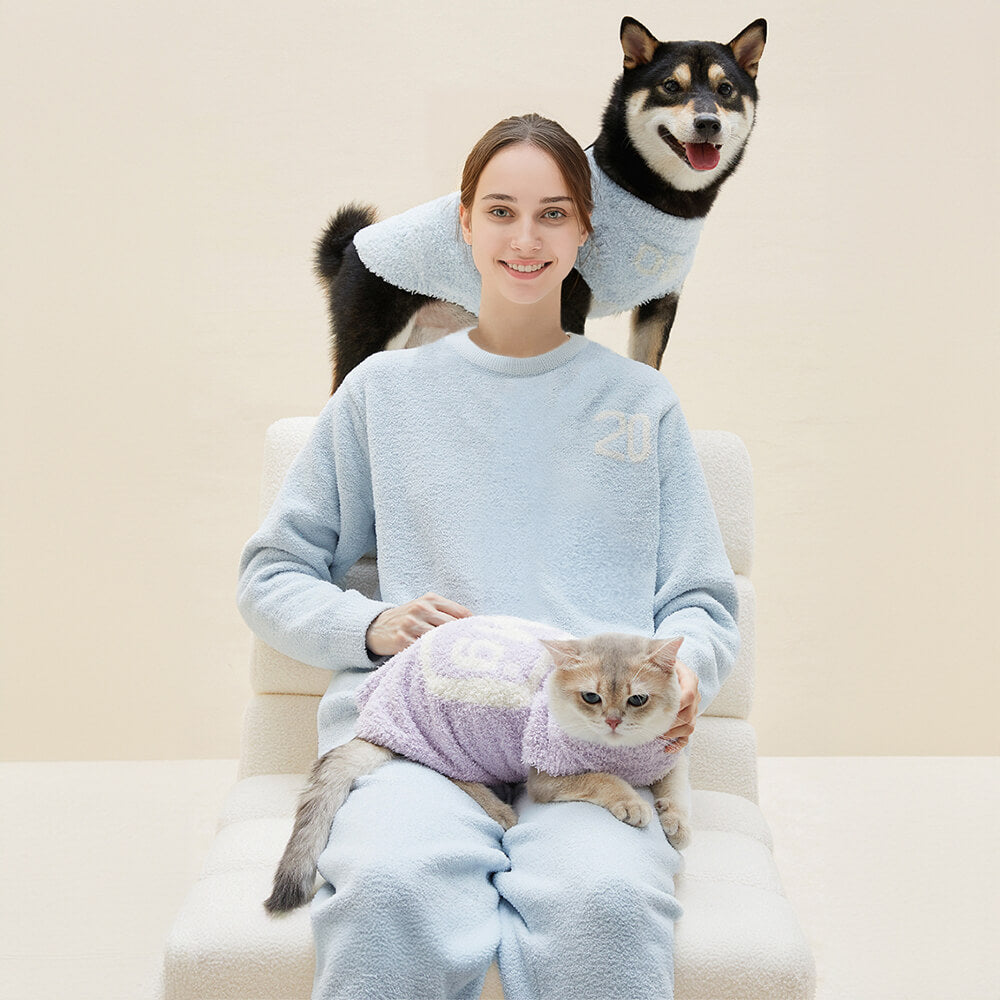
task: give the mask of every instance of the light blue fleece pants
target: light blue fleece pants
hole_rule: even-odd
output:
[[[468,795],[433,770],[400,759],[359,781],[336,818],[318,869],[326,881],[313,900],[312,915],[317,961],[313,1000],[478,1000],[489,964],[497,958],[507,1000],[663,1000],[673,995],[673,924],[681,910],[673,895],[673,877],[682,863],[656,822],[641,830],[627,826],[600,807],[585,803],[538,804],[519,799],[519,823],[505,834]]]

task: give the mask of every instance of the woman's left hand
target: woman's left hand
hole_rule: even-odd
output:
[[[690,736],[693,732],[700,700],[698,675],[678,659],[675,667],[681,691],[680,707],[673,727],[661,738],[669,742],[665,747],[666,752],[673,752],[687,745]]]

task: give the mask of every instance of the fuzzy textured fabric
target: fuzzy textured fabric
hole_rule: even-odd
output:
[[[692,265],[704,218],[686,219],[664,213],[624,190],[603,172],[588,149],[594,204],[592,216],[593,234],[578,253],[576,266],[593,293],[590,316],[612,315],[680,290]],[[459,192],[452,193],[361,229],[353,238],[359,257],[368,269],[397,287],[458,304],[478,316],[482,284],[469,247],[463,240],[459,220]]]
[[[240,609],[251,628],[268,644],[296,660],[335,671],[373,668],[365,646],[366,628],[380,612],[434,591],[479,614],[509,615],[547,624],[579,637],[623,631],[656,638],[684,637],[684,662],[699,675],[702,708],[707,706],[732,668],[739,642],[736,586],[702,470],[675,393],[661,374],[581,336],[572,336],[553,351],[524,359],[482,351],[463,331],[417,349],[376,353],[352,371],[321,413],[263,523],[244,549],[239,587]],[[377,544],[380,593],[376,601],[340,586],[348,569]]]
[[[705,476],[730,563],[734,571],[739,604],[740,651],[730,676],[705,714],[747,719],[752,706],[754,642],[753,618],[755,602],[754,587],[747,575],[752,563],[752,472],[745,446],[732,432],[692,430],[692,439]],[[329,671],[299,663],[256,638],[253,648],[251,679],[254,692],[323,696],[331,680]],[[259,505],[261,521],[268,513],[291,463],[304,446],[315,423],[315,417],[282,417],[268,428],[264,441],[263,472]],[[342,584],[372,599],[378,592],[378,572],[374,558],[366,557],[350,569]]]
[[[525,781],[531,766],[555,776],[591,772],[615,773],[634,785],[649,785],[676,764],[677,754],[666,754],[659,739],[636,747],[612,747],[570,737],[556,723],[548,710],[547,683],[554,663],[538,640],[568,638],[566,632],[526,620],[501,616],[476,616],[450,622],[431,630],[372,674],[355,693],[359,709],[357,734],[452,778],[491,784]]]
[[[201,876],[193,882],[166,942],[161,1000],[273,1000],[310,996],[317,961],[306,907],[275,920],[262,907],[290,830],[299,792],[316,754],[316,706],[324,674],[270,651],[274,663],[257,671],[242,743],[240,773],[247,776],[233,790],[221,815],[221,826]],[[684,911],[673,955],[675,1000],[810,1000],[816,974],[808,944],[782,890],[771,852],[771,836],[754,799],[756,787],[755,740],[746,720],[705,716],[698,721],[691,757],[693,843],[686,851],[674,893]],[[581,875],[592,858],[594,874],[619,860],[610,846],[594,842],[591,825],[608,817],[582,803],[558,805],[573,811],[571,848],[556,840],[552,858],[553,874],[539,881],[535,903],[554,914],[572,963],[589,943],[586,929],[565,922],[593,914],[592,897],[574,890],[603,889]],[[441,811],[437,797],[448,794],[481,827],[489,820],[471,799],[428,770],[401,760],[381,770],[398,769],[406,779],[387,791],[387,816],[394,812],[401,794],[416,800],[420,813],[406,816],[406,829],[437,840],[449,852],[438,866],[418,866],[428,880],[421,889],[429,897],[456,869],[454,813]],[[749,570],[753,542],[749,469],[741,443],[731,434],[696,432],[699,454],[718,506],[721,493],[732,510],[718,518],[737,573]],[[262,514],[272,506],[285,472],[315,427],[314,417],[279,420],[267,434]],[[423,938],[415,938],[416,917],[400,908],[396,891],[385,894],[387,917],[398,925],[377,928],[378,950],[368,941],[348,942],[350,966],[373,959],[382,947],[426,950]],[[533,822],[545,820],[549,807],[537,806],[503,839],[515,849],[546,845],[546,837]],[[353,703],[353,686],[368,673],[350,668],[334,673],[344,699]],[[445,940],[477,945],[493,914]],[[595,995],[593,980],[574,995],[629,996],[620,981]],[[497,1000],[501,995],[495,963],[488,974],[483,1000]],[[754,602],[740,603],[741,629],[752,636]],[[357,836],[362,846],[378,860],[370,824]],[[646,872],[631,865],[625,875],[644,893]],[[712,708],[725,709],[732,677]],[[747,688],[752,687],[752,658],[743,663]],[[664,944],[652,926],[653,949],[664,955]],[[382,999],[391,995],[381,979],[372,977]],[[592,953],[577,963],[583,972],[592,967]],[[412,977],[397,995],[414,995]],[[517,871],[524,878],[523,858],[515,853]],[[609,968],[622,966],[620,947]],[[468,913],[467,901],[461,898],[456,912]],[[536,927],[536,907],[524,907]],[[552,891],[557,879],[570,893]],[[390,860],[407,865],[410,855]],[[408,780],[414,771],[424,785]],[[546,996],[535,986],[532,997]]]

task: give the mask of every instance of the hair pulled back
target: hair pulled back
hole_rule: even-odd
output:
[[[581,225],[589,236],[593,231],[591,216],[593,205],[590,167],[582,148],[557,122],[535,113],[530,113],[501,120],[484,134],[469,153],[463,170],[460,195],[461,204],[470,210],[481,174],[494,155],[507,146],[522,143],[539,148],[550,155],[558,167],[569,189],[568,193],[579,215]]]

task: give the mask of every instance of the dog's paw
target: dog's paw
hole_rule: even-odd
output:
[[[616,800],[608,804],[607,808],[619,820],[635,827],[646,827],[651,821],[653,813],[651,807],[637,795]]]
[[[662,800],[657,800],[656,804],[661,826],[666,834],[668,840],[675,849],[680,850],[688,846],[691,840],[691,829],[686,816],[676,810],[671,808],[665,802],[663,810],[659,808]]]

